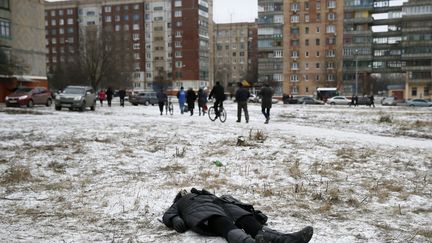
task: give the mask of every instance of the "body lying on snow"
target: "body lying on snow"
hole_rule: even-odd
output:
[[[244,203],[229,195],[217,196],[204,189],[200,190],[192,188],[190,192],[182,190],[177,194],[172,205],[163,215],[163,223],[168,227],[175,230],[180,233],[184,233],[189,229],[201,235],[210,236],[219,236],[223,237],[230,243],[305,243],[309,242],[313,234],[313,228],[308,226],[297,232],[287,234],[278,232],[265,226],[268,217],[260,211],[255,209],[252,205]]]

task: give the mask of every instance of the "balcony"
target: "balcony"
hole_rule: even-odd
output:
[[[360,17],[348,19],[344,19],[344,24],[362,24],[371,23],[373,22],[373,18],[369,16],[370,17]]]

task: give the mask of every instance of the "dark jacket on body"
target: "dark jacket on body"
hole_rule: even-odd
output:
[[[188,89],[186,93],[186,102],[188,105],[189,109],[194,108],[194,104],[197,98],[196,92],[191,89]]]
[[[226,99],[223,86],[219,84],[216,84],[211,91],[209,95],[210,100],[213,96],[216,100],[222,101]]]
[[[272,101],[273,91],[270,87],[266,86],[265,86],[260,90],[259,94],[261,97],[261,104],[263,108],[271,108],[272,106]]]
[[[248,204],[243,203],[229,195],[218,197],[203,189],[202,191],[193,188],[190,193],[182,197],[177,201],[167,210],[163,216],[163,223],[168,227],[173,228],[172,219],[177,216],[181,217],[189,228],[196,233],[204,235],[215,235],[209,231],[206,225],[206,221],[213,216],[225,216],[230,218],[235,222],[244,215],[254,215],[260,223],[265,224],[267,217],[259,211],[254,210],[253,206]]]
[[[237,102],[242,102],[247,101],[250,96],[250,94],[249,90],[243,87],[240,87],[236,92],[235,97]]]

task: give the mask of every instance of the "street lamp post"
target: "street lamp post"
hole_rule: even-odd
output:
[[[355,60],[355,95],[358,96],[358,55],[359,51],[357,48],[355,51],[355,56],[354,54]]]

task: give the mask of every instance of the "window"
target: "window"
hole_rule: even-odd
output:
[[[411,95],[413,96],[417,96],[417,87],[412,87],[411,91]]]
[[[305,2],[304,5],[304,9],[307,10],[309,9],[309,2]]]
[[[68,18],[67,20],[67,24],[70,25],[72,25],[74,22],[72,18]]]
[[[334,13],[328,13],[328,20],[330,20],[331,21],[336,19],[336,14]]]
[[[111,16],[105,16],[105,22],[111,22],[112,21]]]
[[[290,81],[295,82],[299,81],[298,80],[298,75],[291,75],[290,77]]]
[[[63,16],[64,15],[64,11],[63,10],[59,10],[58,12],[59,16]]]
[[[309,46],[309,39],[305,39],[305,45],[308,46]]]
[[[139,60],[140,58],[140,54],[138,53],[134,53],[134,58],[135,60]]]
[[[335,81],[335,75],[333,74],[328,74],[327,77],[327,81]]]
[[[291,23],[298,23],[299,21],[299,16],[297,15],[292,15],[291,18]]]
[[[309,22],[310,20],[310,16],[309,15],[305,15],[304,18],[305,18],[305,22]]]
[[[305,34],[308,34],[309,32],[309,27],[305,27]]]
[[[333,62],[328,62],[327,65],[327,69],[334,69],[335,65],[335,63]]]
[[[56,11],[55,10],[51,10],[51,16],[54,17],[56,16]]]
[[[316,27],[316,33],[320,33],[320,27],[318,27],[320,26]]]
[[[175,64],[176,68],[182,68],[183,66],[182,61],[176,61]]]
[[[291,57],[294,58],[298,58],[299,56],[299,52],[297,51],[292,51],[291,53]]]
[[[134,51],[135,50],[139,50],[140,48],[140,43],[134,43],[133,46]]]
[[[429,96],[430,94],[430,87],[429,86],[425,86],[424,89],[424,94],[425,96]]]
[[[175,10],[175,17],[182,17],[182,11],[181,10],[177,10],[176,12]]]
[[[138,41],[140,38],[139,39],[139,34],[135,33],[133,35],[133,39],[134,41]]]
[[[182,51],[176,51],[175,54],[176,59],[177,58],[181,58],[182,56]]]
[[[318,61],[316,64],[316,69],[319,69],[320,67],[320,63]]]
[[[64,25],[64,19],[59,19],[59,25],[62,26]]]
[[[321,4],[318,0],[318,2],[316,2],[316,8],[317,10],[321,9]]]
[[[327,6],[329,9],[336,8],[336,1],[334,0],[330,0],[327,2]]]
[[[309,52],[307,50],[305,53],[305,57],[309,57]]]
[[[317,58],[318,57],[320,56],[320,52],[318,50],[316,53]]]
[[[300,8],[299,3],[292,3],[291,6],[291,10],[295,12],[299,11]]]
[[[320,39],[316,39],[316,46],[319,46],[320,44]]]
[[[139,30],[140,29],[139,24],[133,24],[133,30]]]
[[[133,7],[134,10],[139,10],[139,6],[140,8],[139,4],[135,4]]]
[[[0,37],[6,38],[10,38],[11,37],[10,26],[10,21],[4,20],[5,19],[0,19]]]
[[[181,7],[182,5],[182,1],[180,0],[175,0],[175,7]]]
[[[291,70],[298,70],[299,68],[299,66],[297,62],[293,62],[292,64],[291,62]]]
[[[67,9],[67,15],[72,15],[73,13],[73,9]]]
[[[111,12],[111,6],[105,6],[104,9],[105,12]]]
[[[11,8],[10,7],[9,4],[9,0],[1,0],[0,3],[0,8],[7,9]]]
[[[281,50],[275,50],[274,55],[275,58],[281,58],[283,55],[283,51]]]
[[[181,41],[175,41],[175,47],[177,48],[181,48],[182,46],[182,45]]]
[[[336,29],[335,30],[335,25],[328,25],[326,28],[326,32],[329,33],[335,33]]]
[[[326,52],[326,56],[329,57],[335,57],[335,50],[327,50]]]
[[[305,70],[308,70],[309,68],[309,63],[305,63]]]
[[[175,37],[179,37],[178,38],[182,37],[182,32],[180,31],[176,31],[175,36]]]
[[[54,26],[56,25],[56,20],[54,19],[51,20],[51,25]]]

